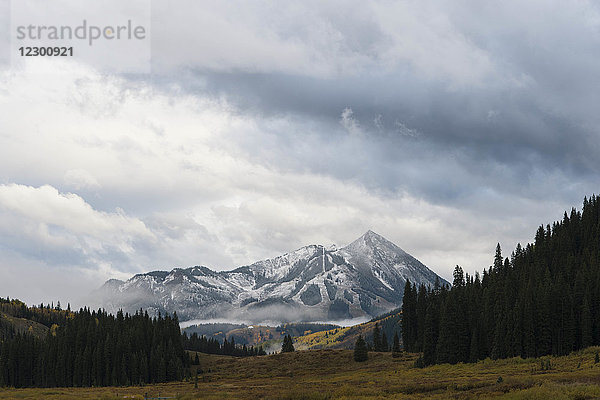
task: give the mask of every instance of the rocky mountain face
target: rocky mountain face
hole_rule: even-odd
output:
[[[339,249],[317,245],[310,245],[274,258],[261,261],[229,271],[214,271],[205,267],[177,268],[170,271],[158,271],[136,275],[126,281],[108,280],[96,294],[102,306],[111,312],[121,308],[130,312],[144,308],[151,313],[176,311],[181,321],[195,319],[223,319],[252,322],[331,321],[363,317],[372,317],[388,311],[401,305],[406,280],[430,286],[447,283],[415,258],[378,234],[370,231],[345,247]]]

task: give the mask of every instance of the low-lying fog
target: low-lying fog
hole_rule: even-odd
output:
[[[285,323],[292,323],[294,322],[271,321],[267,320],[263,321],[258,324],[247,321],[222,318],[218,318],[214,319],[197,319],[180,322],[181,330],[194,325],[209,324],[237,324],[249,326],[255,325],[278,326]],[[307,322],[319,324],[328,324],[337,325],[341,327],[347,327],[360,324],[369,321],[369,317],[357,317],[357,318],[329,321],[298,321],[298,323],[305,323]]]

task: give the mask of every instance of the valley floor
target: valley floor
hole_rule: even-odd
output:
[[[417,355],[407,354],[398,359],[392,358],[390,353],[369,353],[369,360],[363,364],[354,362],[350,350],[316,350],[249,358],[238,358],[200,354],[202,372],[199,376],[198,389],[194,388],[194,381],[135,387],[19,389],[0,389],[0,399],[143,399],[145,394],[150,398],[199,399],[415,399],[423,398],[442,399],[585,399],[600,398],[600,363],[594,363],[595,354],[600,348],[590,348],[564,357],[549,357],[523,360],[519,358],[495,361],[485,360],[475,364],[441,365],[420,369],[413,367]],[[542,369],[549,359],[551,369]]]

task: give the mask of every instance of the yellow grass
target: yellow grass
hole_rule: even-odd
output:
[[[338,328],[336,334],[336,329],[326,331],[322,331],[308,334],[295,338],[294,339],[294,344],[298,349],[307,348],[313,348],[319,346],[323,348],[327,348],[339,344],[344,335],[350,328],[345,327],[343,328]]]
[[[441,365],[420,369],[413,367],[417,355],[409,354],[394,360],[389,353],[370,353],[367,363],[355,363],[352,358],[352,350],[316,350],[242,359],[200,354],[202,373],[199,377],[198,388],[194,388],[194,379],[190,381],[140,387],[98,388],[0,389],[0,399],[142,399],[145,393],[152,397],[171,397],[179,399],[418,399],[426,398],[439,399],[587,399],[600,398],[600,364],[594,364],[594,355],[598,348],[591,348],[565,357],[548,357],[552,366],[552,370],[541,370],[541,359],[523,360],[519,358],[495,361],[485,360],[475,364]]]
[[[376,321],[370,321],[350,327],[345,327],[331,330],[312,333],[294,338],[294,345],[299,349],[340,349],[353,347],[359,335],[366,337],[372,333],[376,323],[381,323],[398,314],[394,314]],[[392,340],[391,336],[388,340]]]

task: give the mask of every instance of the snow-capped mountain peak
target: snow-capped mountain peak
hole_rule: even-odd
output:
[[[120,308],[133,311],[143,307],[155,312],[177,312],[181,319],[224,318],[251,321],[335,320],[377,315],[400,306],[406,280],[419,284],[433,285],[437,277],[442,284],[447,283],[416,259],[396,245],[371,230],[341,249],[334,246],[309,245],[273,258],[260,261],[228,271],[214,271],[206,267],[176,268],[171,271],[156,271],[145,274],[139,274],[124,282],[112,280],[106,283],[100,291],[103,306],[110,310]]]

